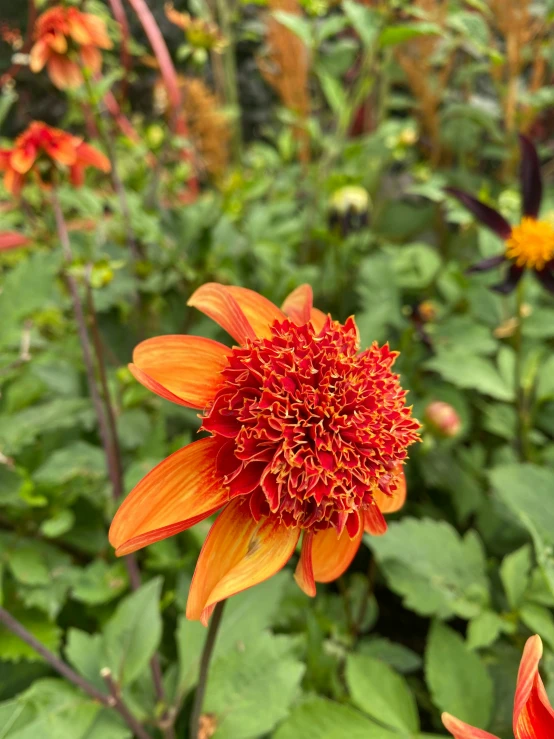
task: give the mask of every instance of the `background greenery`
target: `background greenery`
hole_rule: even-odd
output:
[[[228,86],[217,89],[217,58],[192,54],[182,32],[166,20],[160,3],[150,3],[180,72],[203,81],[222,98],[229,143],[222,170],[208,172],[206,153],[192,135],[193,165],[201,183],[197,195],[191,183],[190,142],[173,134],[161,107],[152,103],[158,73],[142,30],[130,7],[132,69],[126,73],[120,62],[120,33],[107,5],[88,1],[85,8],[106,18],[116,46],[104,58],[105,77],[93,85],[96,102],[111,88],[140,137],[133,142],[108,120],[130,214],[127,221],[109,178],[94,173],[79,191],[65,185],[59,190],[75,258],[70,269],[94,308],[115,409],[126,492],[157,462],[195,437],[197,414],[155,397],[135,382],[125,367],[138,340],[163,333],[193,333],[226,340],[212,323],[185,305],[190,292],[207,280],[238,284],[257,290],[278,304],[301,282],[313,284],[316,306],[343,320],[355,312],[364,344],[388,341],[401,352],[397,365],[418,419],[432,400],[448,401],[462,421],[456,438],[443,438],[428,424],[407,465],[408,501],[383,538],[367,538],[348,573],[310,600],[293,583],[291,569],[229,601],[209,678],[205,704],[204,739],[343,739],[422,739],[445,734],[438,719],[443,709],[504,739],[511,736],[511,709],[518,663],[526,636],[539,632],[545,644],[544,671],[548,692],[554,700],[554,305],[534,280],[526,277],[522,346],[518,348],[514,300],[489,291],[499,275],[467,276],[467,266],[502,249],[502,244],[443,193],[445,184],[457,184],[495,205],[515,223],[519,212],[517,131],[527,131],[542,155],[547,188],[543,216],[552,217],[553,3],[547,0],[374,2],[304,0],[299,15],[295,3],[234,4],[226,21],[236,46],[238,108]],[[115,506],[87,387],[54,219],[43,193],[31,185],[19,204],[0,188],[2,229],[25,232],[32,247],[0,253],[0,575],[2,604],[42,642],[102,691],[101,668],[110,667],[128,706],[153,736],[161,736],[160,719],[172,706],[177,737],[185,737],[205,629],[184,619],[186,593],[209,521],[139,553],[143,587],[131,593],[127,571],[108,546],[107,531]],[[22,641],[0,627],[0,739],[124,739],[133,735],[120,718],[60,678]],[[64,95],[23,67],[4,87],[0,107],[5,146],[33,116],[86,135],[91,131],[82,89]],[[308,63],[281,72],[306,104],[292,109],[280,84],[268,85],[257,60],[272,44],[267,28],[278,20],[283,44],[300,43]],[[347,183],[369,192],[368,224],[350,230],[331,225],[333,193]],[[157,701],[148,664],[159,650],[166,698]],[[24,8],[12,6],[8,23],[25,31]],[[6,70],[14,50],[5,40],[1,47]],[[138,246],[139,259],[130,258],[129,233]],[[525,437],[523,457],[517,453],[517,428]],[[194,3],[191,12],[206,15],[212,6]],[[517,363],[521,363],[521,388],[516,387]]]

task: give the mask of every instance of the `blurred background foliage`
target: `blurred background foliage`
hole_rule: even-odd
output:
[[[163,333],[190,333],[225,339],[212,323],[185,305],[190,292],[206,281],[240,284],[258,291],[278,304],[300,283],[313,284],[316,305],[342,321],[355,312],[364,345],[387,341],[401,353],[396,365],[425,431],[407,466],[408,501],[383,538],[368,538],[347,574],[310,600],[295,586],[290,569],[229,602],[208,683],[202,737],[222,739],[395,739],[445,735],[438,718],[443,710],[507,739],[511,734],[511,705],[521,648],[529,633],[540,633],[545,645],[544,672],[548,692],[554,700],[554,305],[535,281],[526,278],[523,316],[518,326],[514,300],[489,291],[497,275],[467,276],[468,265],[501,251],[502,243],[443,192],[450,183],[474,193],[516,223],[520,207],[517,132],[526,132],[539,149],[547,188],[542,216],[554,220],[551,184],[553,144],[554,4],[551,0],[365,0],[261,0],[255,3],[200,0],[176,4],[175,13],[189,12],[197,24],[179,28],[159,0],[148,2],[177,67],[185,128],[177,131],[157,60],[130,3],[124,6],[128,32],[113,19],[110,3],[88,0],[81,6],[106,20],[114,45],[90,90],[57,91],[44,73],[33,76],[26,62],[34,17],[46,3],[3,3],[0,37],[1,132],[5,146],[34,118],[79,133],[103,148],[102,124],[114,151],[126,207],[109,177],[93,172],[82,189],[60,188],[74,255],[71,272],[80,284],[91,330],[102,348],[115,412],[126,492],[157,462],[195,437],[196,413],[160,400],[135,382],[126,367],[139,340]],[[185,736],[205,629],[184,619],[185,596],[208,523],[147,548],[139,557],[144,585],[131,593],[126,570],[108,546],[107,529],[115,509],[83,367],[53,216],[37,186],[26,187],[19,203],[0,187],[0,229],[22,232],[32,246],[0,253],[0,574],[2,604],[42,642],[102,691],[101,667],[110,666],[128,705],[153,736],[169,736],[160,717],[172,717],[178,738]],[[0,739],[124,739],[133,735],[120,718],[62,680],[23,642],[0,627]],[[165,697],[157,700],[148,664],[159,650]],[[448,405],[448,422],[428,409],[435,402]]]

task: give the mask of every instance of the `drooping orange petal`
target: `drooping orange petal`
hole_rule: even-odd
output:
[[[133,365],[128,366],[136,379],[146,387],[167,400],[193,408],[203,409],[213,400],[221,382],[221,372],[227,364],[227,358],[231,350],[218,342],[206,338],[186,335],[168,335],[152,338],[141,342],[133,352]]]
[[[48,58],[50,52],[48,46],[44,41],[39,39],[33,46],[30,52],[29,63],[30,70],[34,73],[40,72],[43,68]]]
[[[234,286],[225,286],[224,289],[228,291],[237,302],[253,329],[257,338],[271,338],[271,333],[270,328],[275,321],[284,321],[287,317],[281,310],[270,301],[261,295],[254,291],[246,288]]]
[[[87,45],[89,46],[82,46],[80,50],[80,56],[84,67],[91,71],[93,76],[100,72],[102,65],[102,54],[96,46]]]
[[[300,587],[309,595],[315,594],[315,585],[312,590],[310,574],[310,563],[302,560],[303,556],[305,560],[309,558],[311,548],[311,568],[314,581],[324,583],[333,581],[342,575],[350,565],[359,548],[363,533],[363,527],[359,524],[357,534],[351,539],[346,528],[338,537],[335,528],[330,528],[316,533],[310,540],[306,541],[302,548],[301,561],[297,567],[295,578]]]
[[[229,503],[214,523],[203,545],[196,567],[189,592],[186,614],[189,619],[202,621],[205,625],[216,603],[263,581],[275,574],[284,566],[293,553],[300,534],[299,529],[284,527],[277,518],[267,517],[257,523],[251,516],[248,501],[238,498]]]
[[[47,64],[48,75],[55,86],[59,89],[75,88],[82,84],[83,80],[81,72],[78,65],[73,61],[65,57],[52,54],[49,58]]]
[[[77,160],[79,164],[86,166],[92,166],[104,172],[109,172],[111,169],[111,165],[109,159],[101,152],[95,148],[84,142],[80,142],[76,147]]]
[[[24,181],[24,177],[11,168],[6,170],[4,177],[4,185],[7,191],[17,196],[20,192],[22,188]]]
[[[67,41],[63,33],[55,33],[48,36],[48,43],[52,50],[59,54],[65,54],[67,51]]]
[[[441,718],[446,729],[453,735],[454,739],[499,739],[495,735],[480,729],[471,726],[459,720],[447,713],[443,713]]]
[[[210,317],[234,338],[241,345],[245,344],[247,340],[256,340],[256,334],[237,301],[225,287],[217,283],[206,283],[196,290],[186,303],[190,306],[195,307]]]
[[[10,165],[18,174],[25,174],[30,170],[34,163],[37,155],[37,148],[30,143],[24,146],[15,148],[11,154],[10,161]]]
[[[324,326],[327,319],[327,315],[323,313],[323,312],[316,308],[312,308],[311,313],[311,321],[312,325],[317,333],[320,333]]]
[[[402,508],[405,502],[407,494],[406,478],[403,469],[401,467],[396,479],[396,490],[392,494],[388,495],[379,490],[375,491],[373,495],[374,500],[380,510],[383,514],[396,512]]]
[[[313,292],[310,284],[303,284],[298,287],[288,295],[283,304],[282,309],[285,314],[298,325],[303,325],[310,321],[313,307]]]
[[[305,530],[303,537],[301,553],[294,577],[298,585],[303,591],[307,595],[314,598],[316,594],[316,586],[314,578],[312,558],[313,533]]]
[[[207,517],[223,506],[228,501],[228,490],[221,478],[216,472],[216,456],[222,443],[215,438],[211,437],[196,441],[171,455],[147,474],[130,493],[117,511],[110,528],[109,539],[118,556],[124,555],[184,530]]]
[[[552,739],[554,735],[554,711],[549,702],[538,668],[543,651],[542,640],[536,635],[527,640],[520,665],[514,703],[513,728],[516,739]]]
[[[364,528],[365,532],[374,536],[380,536],[386,533],[387,529],[387,524],[381,511],[376,503],[374,503],[365,509],[363,513]]]

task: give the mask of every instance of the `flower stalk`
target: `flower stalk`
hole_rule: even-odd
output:
[[[514,388],[517,420],[516,449],[521,462],[526,462],[529,458],[529,454],[527,433],[528,425],[526,395],[523,383],[523,334],[522,325],[523,321],[524,291],[524,283],[522,279],[518,285],[516,291],[516,322],[513,340],[515,355]]]
[[[226,601],[222,600],[216,604],[210,623],[208,632],[201,658],[199,673],[199,678],[195,694],[193,706],[191,714],[189,734],[192,739],[196,739],[199,735],[200,723],[210,664],[218,633],[222,619],[224,608]]]

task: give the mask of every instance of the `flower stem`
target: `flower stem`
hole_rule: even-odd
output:
[[[517,286],[516,295],[516,326],[514,334],[515,367],[514,376],[514,387],[517,419],[516,448],[520,461],[524,462],[528,460],[528,453],[527,428],[528,424],[525,391],[523,384],[523,335],[522,328],[523,316],[524,282],[522,278]]]
[[[100,691],[49,650],[39,641],[18,621],[4,608],[0,607],[0,622],[14,634],[40,654],[51,667],[71,683],[75,685],[92,698],[108,708],[112,708],[118,711],[134,734],[139,739],[150,739],[150,735],[146,732],[127,707],[122,700],[112,679],[113,691],[110,685],[110,695],[106,695]]]
[[[240,163],[242,152],[242,141],[240,112],[241,112],[239,100],[236,61],[236,52],[233,34],[231,11],[228,0],[216,0],[217,16],[222,33],[226,40],[227,44],[221,55],[223,70],[223,79],[225,99],[226,104],[231,108],[233,117],[232,124],[232,146],[235,163]]]
[[[193,708],[191,714],[189,733],[190,739],[198,739],[199,733],[199,723],[201,717],[209,670],[210,663],[218,632],[221,622],[224,608],[226,601],[224,600],[217,603],[213,612],[208,631],[201,658],[199,674],[199,678],[195,694]]]

